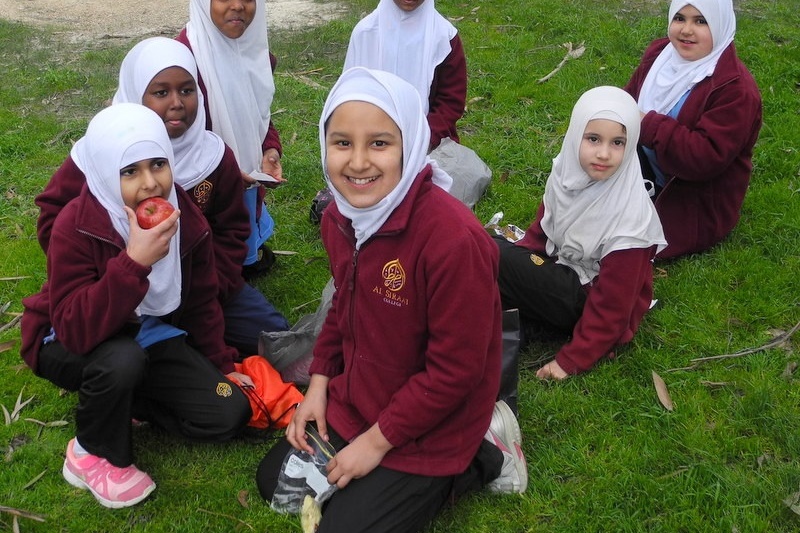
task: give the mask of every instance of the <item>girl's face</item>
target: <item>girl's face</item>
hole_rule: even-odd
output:
[[[193,76],[183,68],[175,66],[164,69],[155,76],[148,85],[142,97],[142,104],[157,113],[164,122],[170,139],[174,139],[183,135],[195,121],[198,109],[198,100],[196,82]]]
[[[402,135],[397,125],[383,110],[372,104],[359,101],[351,101],[342,104],[335,109],[328,120],[325,137],[326,155],[325,163],[331,183],[336,189],[353,207],[362,208],[374,206],[390,193],[399,184],[402,174]]]
[[[241,37],[254,18],[256,10],[256,0],[211,0],[210,5],[210,15],[213,22],[222,34],[231,39],[236,39]]]
[[[424,3],[425,0],[394,0],[394,2],[402,11],[410,12],[414,10]]]
[[[580,166],[593,181],[602,181],[607,179],[615,173],[623,161],[627,139],[626,131],[622,124],[608,119],[594,119],[587,123],[579,148],[579,158]]]
[[[147,198],[157,196],[167,199],[173,182],[172,175],[168,160],[164,158],[153,158],[139,161],[120,169],[120,181],[122,198],[125,205],[135,210],[139,203]]]
[[[707,56],[711,53],[713,46],[713,40],[710,28],[704,16],[693,5],[686,5],[675,14],[669,26],[668,36],[671,43],[681,57],[687,61],[695,61]]]

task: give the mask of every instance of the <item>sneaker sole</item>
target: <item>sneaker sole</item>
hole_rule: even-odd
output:
[[[65,459],[62,469],[62,475],[69,484],[79,489],[90,491],[97,501],[103,506],[107,508],[117,509],[132,506],[142,501],[150,495],[156,489],[155,482],[139,496],[133,499],[124,501],[114,501],[106,499],[97,493],[79,477],[70,470]]]
[[[510,407],[503,401],[497,401],[496,406],[501,418],[506,431],[504,436],[506,440],[511,436],[511,441],[519,444],[521,454],[522,436],[521,429],[517,419]],[[513,453],[515,467],[520,478],[521,488],[515,492],[524,493],[528,485],[528,477],[527,464],[523,457],[522,461],[517,454],[516,448]]]

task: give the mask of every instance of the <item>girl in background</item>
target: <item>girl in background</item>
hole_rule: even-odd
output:
[[[264,203],[264,185],[272,187],[284,181],[281,162],[282,148],[279,136],[271,121],[271,106],[275,90],[272,72],[275,65],[275,58],[269,52],[265,0],[189,0],[189,22],[176,39],[191,48],[196,59],[199,72],[198,84],[206,99],[207,127],[219,135],[234,152],[245,182],[245,202],[250,213],[251,231],[248,241],[248,254],[245,260],[245,274],[248,278],[263,274],[275,258],[264,243],[273,233],[274,223]]]
[[[737,224],[752,172],[752,155],[762,122],[762,103],[759,90],[749,71],[737,56],[733,41],[736,28],[735,14],[731,0],[673,0],[669,9],[668,36],[652,42],[625,88],[637,101],[642,114],[640,142],[644,176],[655,183],[654,198],[669,246],[657,254],[657,259],[668,259],[706,250],[724,239]]]

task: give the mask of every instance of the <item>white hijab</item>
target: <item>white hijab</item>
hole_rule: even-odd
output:
[[[671,43],[667,44],[656,59],[646,77],[639,95],[639,107],[642,112],[653,110],[661,114],[667,114],[677,103],[683,95],[697,83],[712,74],[721,55],[734,39],[736,27],[736,20],[731,0],[672,0],[669,11],[668,28],[677,12],[687,5],[692,5],[703,15],[710,29],[712,37],[712,49],[709,55],[694,61],[687,61],[682,59]]]
[[[130,236],[130,229],[122,198],[120,182],[120,170],[126,166],[145,159],[166,157],[171,166],[174,158],[171,145],[164,123],[156,113],[142,105],[130,103],[123,103],[103,109],[90,121],[85,135],[74,144],[71,153],[72,158],[85,175],[89,190],[107,211],[113,227],[127,244]],[[154,264],[148,277],[149,285],[148,291],[137,309],[137,314],[143,315],[162,316],[174,311],[181,302],[180,229],[171,239],[168,254]],[[177,196],[173,185],[167,199],[177,209]]]
[[[640,115],[635,101],[627,92],[615,87],[603,86],[586,91],[575,104],[561,150],[553,162],[553,167],[546,184],[544,196],[544,214],[540,224],[548,238],[546,248],[548,255],[557,255],[557,262],[573,269],[579,276],[582,284],[588,283],[598,275],[600,259],[613,251],[634,248],[648,248],[655,244],[659,251],[665,247],[666,243],[659,218],[645,188],[636,149],[640,130]],[[594,181],[583,170],[579,161],[579,149],[586,126],[592,119],[608,119],[619,123],[626,127],[627,139],[622,163],[616,172],[606,180]]]
[[[391,0],[380,0],[376,9],[357,24],[351,35],[343,70],[356,66],[388,71],[397,75],[413,85],[418,91],[422,98],[424,114],[428,114],[429,94],[435,68],[442,63],[451,51],[450,42],[457,32],[456,28],[439,13],[435,10],[434,0],[426,0],[412,12],[403,11]]]
[[[382,71],[357,67],[345,71],[330,91],[320,118],[319,129],[322,163],[327,184],[333,195],[340,212],[351,221],[355,232],[357,249],[379,229],[402,201],[419,173],[428,164],[432,164],[434,183],[448,191],[453,179],[428,158],[427,151],[430,139],[430,132],[418,92],[408,83],[393,74]],[[332,183],[326,165],[326,123],[336,108],[342,104],[351,101],[360,101],[372,104],[384,111],[397,124],[402,136],[402,173],[400,181],[392,191],[374,206],[363,208],[355,208],[340,194]]]
[[[197,68],[194,57],[188,48],[176,40],[163,37],[153,37],[141,41],[130,50],[121,63],[118,88],[111,103],[116,104],[125,102],[141,104],[146,88],[157,74],[170,67],[179,67],[187,71],[197,82]],[[220,137],[206,129],[206,119],[204,109],[204,100],[202,92],[197,88],[198,108],[196,119],[186,132],[178,138],[171,140],[176,164],[172,167],[174,182],[186,190],[193,188],[216,169],[222,159],[225,147]]]
[[[262,146],[270,121],[270,109],[275,90],[269,56],[265,0],[256,0],[255,18],[239,39],[229,39],[214,24],[210,15],[210,0],[189,0],[189,21],[186,27],[189,41],[206,88],[213,131],[218,134],[233,151],[241,169],[247,173],[260,172],[263,153]]]

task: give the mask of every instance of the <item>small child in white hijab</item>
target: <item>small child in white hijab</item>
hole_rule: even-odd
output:
[[[613,357],[615,348],[631,340],[650,305],[653,292],[652,261],[654,254],[666,244],[658,217],[645,189],[636,151],[639,128],[639,111],[633,98],[617,87],[598,87],[585,92],[575,104],[561,150],[555,159],[536,218],[522,239],[513,244],[500,237],[496,238],[501,250],[499,285],[504,309],[518,308],[528,331],[542,327],[572,334],[571,339],[559,350],[554,359],[536,372],[540,379],[562,379],[588,370],[604,357]]]
[[[172,185],[173,149],[161,117],[140,104],[122,103],[105,108],[92,119],[85,135],[73,145],[72,158],[86,173],[86,188],[62,209],[55,221],[47,254],[47,281],[38,294],[24,299],[22,357],[38,375],[65,389],[79,392],[75,437],[68,443],[62,475],[71,485],[91,492],[101,505],[111,508],[129,507],[145,499],[156,487],[151,478],[133,464],[131,418],[150,421],[177,435],[202,441],[222,441],[233,437],[250,420],[249,400],[230,379],[251,383],[250,379],[234,371],[235,350],[224,345],[221,308],[216,297],[218,289],[207,222],[183,191]],[[162,197],[176,210],[150,230],[141,228],[134,211],[145,198]]]
[[[669,10],[667,37],[651,42],[625,89],[637,99],[642,115],[640,145],[642,149],[641,160],[645,177],[654,183],[654,200],[669,244],[656,258],[667,259],[703,251],[723,240],[737,224],[752,171],[752,154],[762,123],[762,104],[759,90],[749,71],[737,56],[734,41],[736,22],[732,0],[672,0]]]

